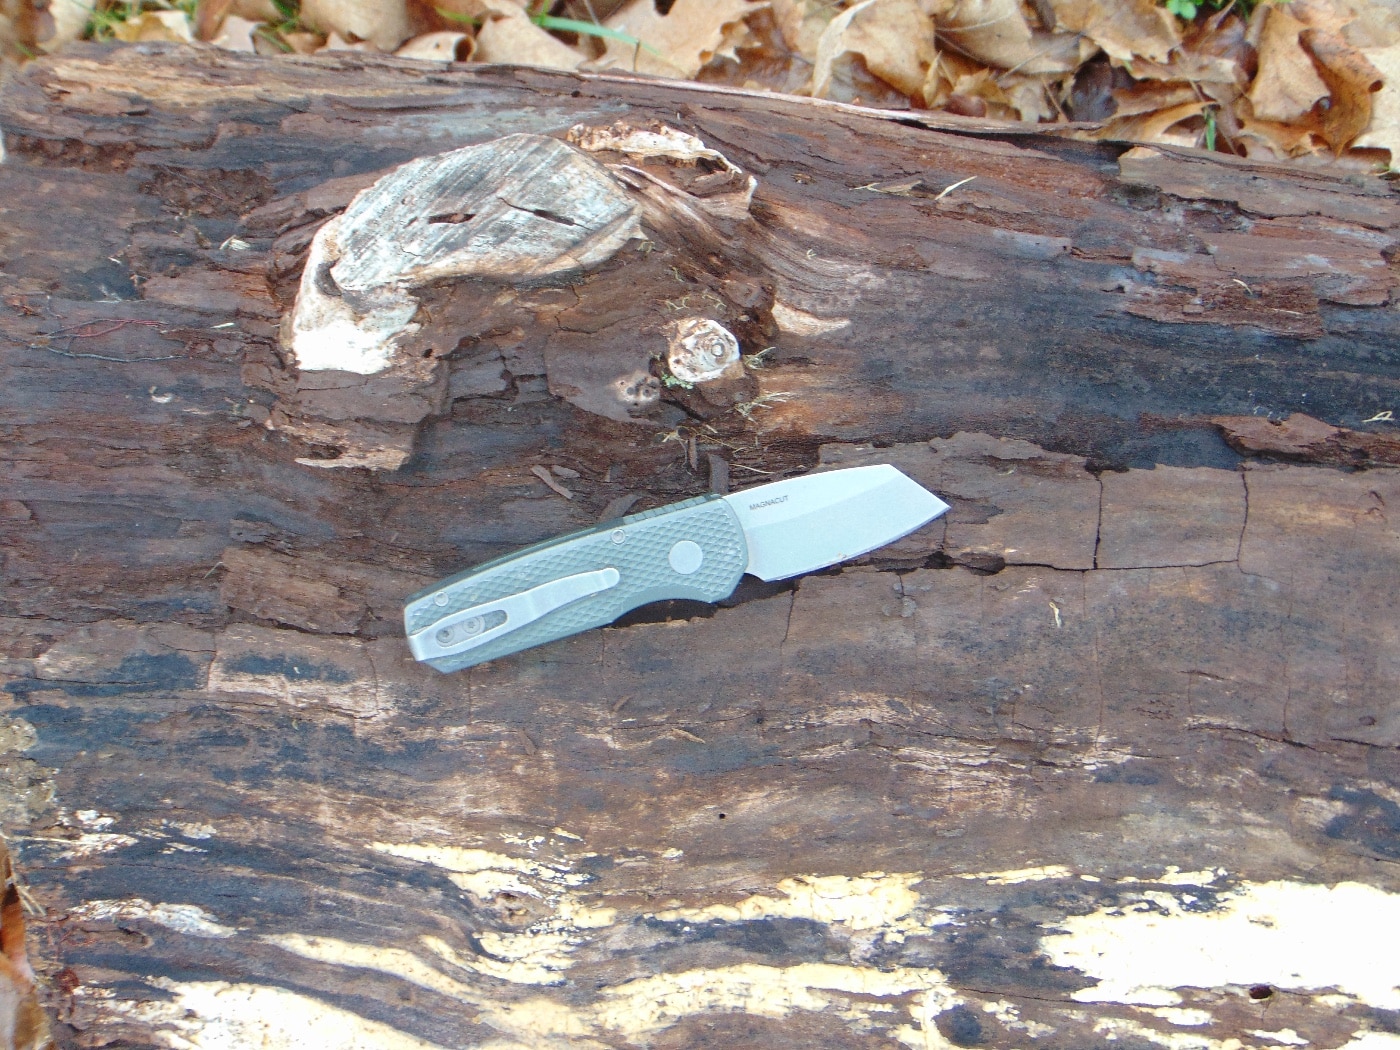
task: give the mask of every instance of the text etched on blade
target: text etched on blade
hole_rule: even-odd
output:
[[[760,509],[783,503],[788,500],[789,496],[785,494],[762,501],[750,504],[748,509],[751,511]]]

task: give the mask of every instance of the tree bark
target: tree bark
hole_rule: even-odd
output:
[[[1394,251],[1400,208],[1387,184],[1182,150],[1084,142],[1052,130],[851,107],[626,77],[424,65],[354,54],[287,62],[143,45],[72,52],[30,65],[0,101],[3,464],[4,815],[32,901],[32,953],[63,1045],[341,1046],[854,1046],[1343,1045],[1400,1023],[1395,977],[1353,945],[1400,933],[1400,624],[1392,502],[1400,507]],[[628,511],[829,465],[892,462],[953,504],[946,519],[839,569],[772,586],[748,581],[721,606],[650,606],[618,624],[445,677],[413,663],[398,618],[407,594],[473,562]],[[353,214],[356,194],[409,161],[518,134],[571,142],[566,161],[615,184],[640,225],[603,257],[545,273],[520,265],[413,284],[414,325],[379,372],[310,367],[290,332],[328,221]],[[677,381],[678,323],[698,318],[732,331],[743,359],[715,380]],[[645,157],[588,142],[617,127],[690,134],[718,157]],[[583,244],[577,218],[533,203],[540,230]]]

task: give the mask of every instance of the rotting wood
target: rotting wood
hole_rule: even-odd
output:
[[[1221,416],[1306,412],[1355,433],[1268,449],[1301,460],[1383,445],[1396,387],[1389,267],[1394,210],[1385,187],[1159,150],[1171,166],[1039,132],[884,115],[668,84],[501,69],[435,70],[362,56],[281,63],[139,47],[35,63],[1,103],[5,389],[1,667],[13,705],[0,734],[4,810],[36,903],[34,948],[61,1042],[294,1047],[303,1039],[388,1046],[987,1046],[1172,1044],[1335,1047],[1383,1038],[1400,1013],[1394,980],[1334,931],[1400,936],[1400,730],[1395,569],[1400,472],[1244,459],[1219,437],[1248,429]],[[567,140],[570,128],[616,126],[681,130],[756,180],[742,215],[706,213],[670,161],[598,156],[637,169],[644,238],[583,274],[524,287],[478,278],[422,291],[444,351],[423,394],[340,371],[315,384],[279,353],[277,321],[290,310],[318,229],[401,163],[522,132]],[[947,518],[855,564],[782,585],[747,583],[722,608],[674,606],[449,677],[412,663],[395,619],[400,598],[442,573],[612,514],[811,467],[891,461],[951,502]],[[668,324],[705,316],[737,336],[751,387],[737,404],[661,383]],[[647,412],[601,412],[608,383],[640,367],[656,390]],[[312,468],[352,447],[412,455],[396,470]],[[978,176],[941,200],[870,192],[916,174],[930,187]],[[1301,237],[1337,266],[1325,274],[1291,264]],[[565,482],[573,501],[550,493],[533,468]]]
[[[1303,413],[1294,413],[1283,420],[1254,416],[1236,417],[1217,417],[1213,420],[1232,447],[1246,454],[1266,454],[1284,459],[1328,463],[1351,467],[1400,466],[1400,434],[1383,432],[1373,433],[1332,426]],[[1385,410],[1366,422],[1392,424],[1396,422],[1393,411]]]

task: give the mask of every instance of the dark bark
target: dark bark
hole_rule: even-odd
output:
[[[666,83],[496,68],[435,69],[358,55],[279,62],[145,46],[74,53],[31,65],[0,102],[3,466],[4,813],[37,903],[35,951],[67,1044],[180,1037],[210,1046],[342,1044],[588,1046],[1124,1046],[1179,1031],[1252,1045],[1286,1028],[1324,1048],[1398,1023],[1395,995],[1300,936],[1241,960],[1225,949],[1254,916],[1285,930],[1363,899],[1377,931],[1398,920],[1400,737],[1394,450],[1386,431],[1399,377],[1391,255],[1400,213],[1387,185],[1161,148],[1134,150],[946,117],[892,115]],[[523,283],[483,276],[428,289],[419,369],[369,377],[296,371],[278,337],[315,231],[379,174],[413,158],[522,131],[552,136],[618,121],[686,130],[759,180],[747,217],[694,219],[650,201],[641,240],[587,271]],[[779,586],[747,583],[721,607],[649,607],[624,623],[446,677],[413,664],[397,620],[404,597],[443,573],[609,515],[830,463],[894,462],[954,505],[947,519],[856,563]],[[603,394],[629,368],[659,374],[668,323],[691,314],[729,325],[749,363],[719,386],[671,387],[637,414]],[[1275,438],[1235,417],[1298,412],[1327,421]],[[409,456],[396,471],[333,466],[373,448]],[[703,171],[656,170],[704,201]],[[1206,937],[1223,946],[1209,966],[1181,947]],[[1115,956],[1117,931],[1151,950]]]

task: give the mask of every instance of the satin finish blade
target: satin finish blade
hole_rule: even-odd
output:
[[[814,571],[877,549],[917,529],[949,509],[947,504],[893,467],[883,464],[817,473],[760,486],[723,497],[739,519],[750,552],[746,571],[768,582]]]

